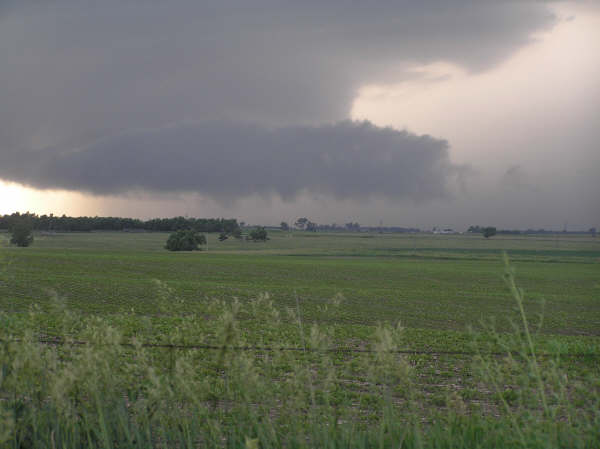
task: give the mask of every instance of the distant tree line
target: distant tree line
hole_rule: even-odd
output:
[[[395,226],[362,226],[357,222],[348,222],[343,225],[339,225],[335,223],[331,224],[319,224],[312,221],[306,217],[299,217],[294,223],[295,229],[312,232],[371,232],[390,233],[421,232],[420,228],[410,228]],[[285,222],[281,222],[280,229],[285,231],[289,230],[289,225]]]
[[[76,217],[48,215],[40,215],[29,213],[22,214],[18,213],[0,216],[0,229],[10,229],[13,223],[24,219],[31,223],[32,229],[40,231],[56,231],[60,232],[71,231],[85,232],[94,231],[125,231],[129,230],[174,232],[180,230],[189,229],[199,232],[223,232],[229,234],[235,234],[240,227],[236,219],[212,218],[190,218],[186,217],[156,218],[145,221],[133,218],[111,217]]]
[[[595,237],[596,233],[596,228],[592,227],[587,232],[583,231],[561,231],[542,229],[544,228],[534,229],[530,228],[525,230],[507,229],[496,229],[495,233],[500,235],[516,235],[539,234],[555,234],[559,233],[572,234],[583,234],[588,233]],[[483,227],[478,225],[476,226],[470,226],[466,232],[472,233],[476,233],[485,234],[485,230],[491,227]]]

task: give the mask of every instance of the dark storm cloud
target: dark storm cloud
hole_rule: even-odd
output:
[[[400,79],[408,65],[436,61],[450,61],[476,71],[491,66],[529,41],[532,33],[549,27],[554,19],[542,2],[493,2],[466,0],[377,2],[323,1],[169,1],[43,1],[17,2],[8,0],[0,11],[0,85],[3,91],[0,106],[0,145],[24,148],[80,144],[127,129],[159,126],[184,120],[225,119],[260,122],[272,125],[318,124],[346,119],[355,90],[364,83]]]
[[[418,198],[440,197],[457,168],[449,162],[445,141],[358,124],[320,125],[346,119],[355,90],[364,83],[401,79],[416,64],[447,60],[474,71],[492,66],[529,41],[532,33],[550,27],[555,19],[542,2],[485,2],[470,0],[420,2],[282,1],[151,1],[105,0],[96,2],[57,0],[22,2],[4,0],[0,9],[0,178],[43,188],[61,188],[99,193],[115,193],[133,189],[160,191],[196,191],[220,197],[275,193],[289,199],[303,189],[350,199],[375,195]],[[211,124],[181,126],[190,121]]]
[[[528,174],[520,165],[511,165],[505,172],[501,178],[500,183],[503,186],[510,189],[518,191],[529,190],[536,191],[538,190]]]
[[[110,194],[139,189],[154,191],[194,191],[225,199],[259,194],[264,196],[275,194],[289,200],[303,191],[343,198],[357,198],[375,196],[421,200],[444,196],[447,186],[462,169],[449,162],[446,141],[386,128],[380,128],[365,122],[345,122],[321,127],[291,127],[272,129],[236,123],[213,122],[128,133],[113,138],[105,139],[81,149],[71,151],[49,150],[5,154],[0,170],[0,177],[18,180],[39,188],[59,188],[86,191],[101,194]]]

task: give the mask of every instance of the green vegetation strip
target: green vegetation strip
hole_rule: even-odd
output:
[[[173,254],[164,250],[165,234],[88,233],[36,239],[32,248],[1,250],[5,263],[0,265],[0,448],[47,447],[311,448],[315,447],[474,448],[600,448],[600,303],[599,262],[592,257],[575,257],[573,252],[599,251],[598,241],[588,238],[473,238],[469,236],[390,236],[322,235],[318,238],[274,233],[267,243],[219,242],[216,235],[207,235],[208,251],[192,254]],[[503,280],[503,263],[493,255],[510,249],[557,251],[552,255],[520,254]],[[425,247],[432,257],[387,257],[384,253],[402,252]],[[464,260],[437,257],[454,249],[464,250]],[[542,263],[551,256],[557,263]]]

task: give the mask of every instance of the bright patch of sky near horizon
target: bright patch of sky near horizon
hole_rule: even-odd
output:
[[[427,206],[408,204],[400,211],[386,209],[383,203],[374,200],[361,207],[361,216],[356,216],[356,204],[352,201],[339,201],[333,216],[328,201],[324,198],[304,196],[289,204],[278,198],[251,198],[225,206],[199,194],[175,194],[165,195],[134,193],[114,197],[53,190],[40,191],[0,180],[0,214],[29,210],[40,214],[47,213],[75,215],[125,215],[145,218],[158,215],[233,216],[252,223],[278,223],[283,219],[293,220],[304,206],[310,209],[311,218],[322,223],[357,219],[364,224],[378,224],[377,216],[386,223],[410,226],[439,225],[464,226],[473,221],[511,226],[510,220],[501,218],[508,212],[501,207],[484,209],[479,216],[464,216],[461,207],[467,202],[485,202],[492,198],[498,199],[503,193],[498,187],[505,173],[514,176],[524,203],[510,206],[514,210],[529,210],[536,187],[536,180],[542,170],[547,174],[555,172],[567,182],[578,176],[595,176],[588,171],[600,166],[598,146],[593,142],[583,142],[584,150],[571,152],[570,144],[590,126],[589,116],[600,112],[600,14],[598,8],[583,4],[563,4],[557,8],[559,21],[549,32],[536,36],[536,41],[522,48],[498,65],[482,72],[470,73],[457,66],[443,62],[412,68],[414,76],[398,84],[375,85],[367,82],[357,93],[349,115],[353,119],[365,119],[377,124],[442,138],[449,140],[451,159],[457,163],[471,164],[475,172],[473,184],[483,196],[466,195],[456,201]],[[594,219],[598,214],[581,212],[588,204],[579,204],[571,198],[562,198],[559,182],[556,186],[556,201],[572,202],[571,213],[582,221]],[[537,217],[535,222],[521,221],[520,226],[558,227],[566,217],[556,217],[549,213]],[[572,224],[581,228],[598,224],[583,222]],[[568,173],[558,173],[566,166],[573,169]]]
[[[520,210],[522,218],[535,209],[552,211],[552,201],[570,205],[560,217],[547,212],[541,221],[530,221],[531,227],[561,228],[561,222],[570,224],[570,229],[586,229],[596,223],[600,208],[599,191],[590,203],[579,200],[588,193],[567,188],[582,178],[593,179],[600,165],[600,148],[592,137],[600,122],[600,15],[597,8],[570,4],[557,8],[559,22],[550,32],[538,35],[535,42],[521,49],[493,70],[473,74],[451,64],[440,63],[414,68],[416,79],[392,85],[366,85],[359,91],[352,108],[352,119],[367,119],[380,126],[411,129],[450,141],[450,152],[453,162],[470,164],[475,171],[475,184],[483,197],[466,199],[473,202],[491,200],[498,202],[497,210],[483,212],[489,223],[511,222],[502,218]],[[451,207],[461,210],[461,205],[453,204],[446,213],[445,217],[452,217]],[[554,178],[554,184],[543,183],[543,178]],[[456,214],[450,223],[461,222]],[[503,205],[502,195],[511,196]],[[499,186],[503,182],[514,185]],[[497,182],[485,183],[494,178]]]
[[[480,73],[471,74],[457,66],[443,62],[414,68],[415,79],[392,85],[366,85],[359,91],[352,108],[351,117],[358,120],[365,119],[378,125],[413,130],[449,140],[453,161],[460,163],[472,163],[477,160],[493,165],[512,159],[516,162],[532,163],[539,160],[540,150],[530,146],[533,140],[570,135],[577,131],[578,118],[598,111],[599,105],[590,100],[598,98],[600,88],[600,14],[593,14],[580,6],[569,5],[558,8],[560,21],[551,31],[537,36],[534,43],[517,51],[512,57],[494,69]],[[553,155],[561,165],[568,151],[560,146]]]

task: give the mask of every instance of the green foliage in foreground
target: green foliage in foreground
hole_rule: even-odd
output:
[[[61,338],[53,344],[39,344],[39,330],[45,314],[33,311],[15,326],[10,315],[0,317],[0,447],[12,448],[31,447],[169,447],[312,448],[316,447],[473,448],[594,448],[600,446],[600,398],[598,381],[582,383],[567,376],[557,356],[542,361],[530,332],[521,290],[516,287],[512,272],[507,268],[506,280],[516,303],[520,320],[502,357],[476,350],[470,371],[479,390],[490,394],[486,410],[473,408],[456,392],[442,399],[437,411],[423,411],[419,385],[419,371],[411,359],[394,351],[401,348],[404,330],[398,326],[383,325],[375,328],[370,351],[351,355],[341,364],[331,351],[331,336],[327,327],[304,324],[299,307],[287,311],[287,320],[295,323],[296,332],[288,333],[283,316],[264,295],[247,304],[215,302],[206,317],[196,316],[179,326],[164,330],[173,341],[185,340],[186,330],[206,319],[215,323],[215,348],[182,349],[147,347],[138,338],[126,339],[105,319],[64,312],[60,323]],[[245,313],[264,324],[265,332],[279,332],[279,346],[298,350],[256,350],[261,341],[248,342],[242,317]],[[168,290],[164,290],[164,301],[170,300]]]
[[[170,235],[165,246],[165,248],[171,251],[192,251],[199,250],[199,245],[203,245],[206,244],[206,238],[204,235],[200,234],[193,230],[178,230]]]

